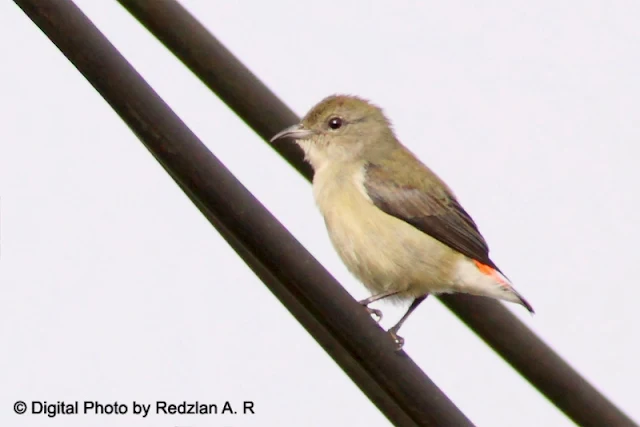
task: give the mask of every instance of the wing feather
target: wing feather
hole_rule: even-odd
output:
[[[470,258],[474,259],[499,271],[495,264],[489,259],[489,249],[475,222],[459,203],[449,189],[436,175],[429,171],[431,179],[419,182],[404,173],[395,173],[377,164],[369,163],[366,167],[365,172],[364,187],[372,202],[380,209],[386,213],[404,221],[455,250]]]

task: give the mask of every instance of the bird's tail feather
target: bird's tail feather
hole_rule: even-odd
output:
[[[531,314],[536,313],[531,305],[520,293],[516,291],[511,282],[501,273],[494,268],[484,264],[476,260],[472,260],[481,276],[480,282],[475,281],[476,292],[471,291],[470,293],[474,293],[520,304],[527,309]]]

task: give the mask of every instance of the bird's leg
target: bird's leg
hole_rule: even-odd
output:
[[[368,313],[377,317],[377,322],[380,322],[382,318],[382,311],[368,307],[368,305],[372,303],[381,299],[386,298],[397,294],[401,291],[386,291],[382,293],[371,296],[363,300],[359,301],[360,304],[364,306]]]
[[[401,350],[404,344],[404,339],[396,334],[403,324],[414,310],[426,299],[429,294],[425,294],[425,295],[415,298],[409,307],[407,311],[397,323],[392,327],[388,331],[391,336],[394,340],[397,346],[397,351]]]
[[[365,306],[366,306],[376,301],[395,295],[399,293],[401,291],[395,290],[391,291],[386,291],[379,294],[373,295],[363,300],[359,301],[359,303]]]

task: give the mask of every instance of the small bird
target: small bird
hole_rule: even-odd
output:
[[[390,297],[413,301],[402,318],[388,331],[400,350],[405,341],[397,333],[409,316],[429,294],[464,293],[519,303],[533,313],[533,308],[515,289],[490,258],[488,246],[475,223],[446,184],[397,140],[389,121],[380,108],[357,96],[334,95],[324,99],[310,110],[300,123],[285,129],[272,138],[271,142],[284,138],[291,138],[304,150],[305,158],[314,169],[313,191],[316,202],[322,214],[333,246],[348,269],[372,292],[372,296],[359,302],[380,321],[383,313],[367,306],[373,302]]]

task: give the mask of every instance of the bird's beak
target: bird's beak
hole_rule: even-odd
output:
[[[271,138],[270,142],[272,143],[277,140],[287,137],[295,140],[308,138],[315,133],[310,130],[305,129],[301,124],[296,124],[289,127],[276,134],[275,136]]]

